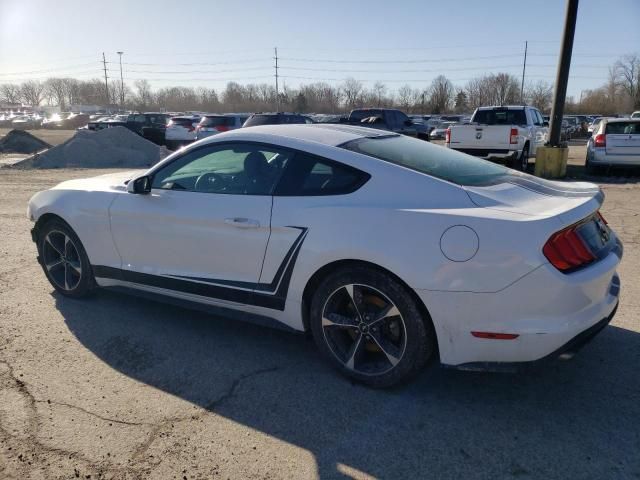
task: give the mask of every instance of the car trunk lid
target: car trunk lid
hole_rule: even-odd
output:
[[[585,182],[563,182],[546,180],[529,175],[511,171],[488,186],[470,186],[464,187],[473,203],[481,207],[508,212],[515,214],[545,218],[555,216],[563,226],[572,224],[581,220],[597,211],[604,199],[604,194],[597,185]]]
[[[640,156],[640,121],[630,121],[626,122],[611,122],[606,125],[605,136],[606,134],[606,145],[605,150],[607,154],[616,155],[625,155]]]

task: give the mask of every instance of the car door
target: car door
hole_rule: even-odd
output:
[[[113,238],[122,260],[121,279],[135,283],[206,296],[219,301],[251,304],[251,293],[258,281],[270,232],[272,200],[271,192],[277,180],[280,170],[286,162],[287,153],[266,145],[243,143],[209,144],[189,150],[166,165],[151,173],[151,191],[147,194],[128,194],[118,196],[110,208],[111,226]]]

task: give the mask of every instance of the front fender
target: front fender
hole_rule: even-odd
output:
[[[115,193],[111,192],[52,189],[36,193],[30,200],[27,209],[27,216],[32,222],[37,222],[45,215],[50,214],[61,218],[72,228],[81,241],[91,263],[94,264],[107,265],[120,268],[121,262],[111,235],[108,209],[115,198]]]

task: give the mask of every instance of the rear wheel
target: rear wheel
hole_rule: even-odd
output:
[[[391,276],[371,268],[357,267],[338,270],[325,279],[318,288],[312,300],[310,322],[315,342],[325,357],[344,374],[362,383],[375,387],[387,387],[407,380],[420,371],[435,354],[435,334],[429,318],[424,318],[415,299],[406,288]]]
[[[521,171],[526,172],[528,168],[529,160],[529,146],[527,143],[524,147],[519,157],[514,160],[514,168]]]
[[[89,293],[94,287],[95,283],[90,263],[83,246],[74,231],[64,222],[60,220],[51,220],[39,229],[37,245],[42,268],[47,278],[55,289],[63,295],[71,297],[82,297]]]

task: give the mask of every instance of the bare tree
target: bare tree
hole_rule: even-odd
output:
[[[66,110],[67,91],[65,81],[65,79],[61,78],[48,78],[45,83],[45,90],[48,97],[55,102],[55,104],[59,106],[62,111]]]
[[[377,106],[382,108],[384,98],[387,90],[387,88],[385,84],[377,80],[372,87],[372,93]]]
[[[498,105],[513,104],[518,102],[519,98],[519,86],[518,79],[513,75],[505,73],[497,73],[499,74],[489,76],[491,87],[492,87],[493,97],[492,103]]]
[[[640,57],[636,54],[632,55],[626,55],[616,62],[614,66],[616,74],[616,77],[622,89],[630,99],[634,108],[640,108]]]
[[[525,96],[527,103],[535,107],[542,112],[546,112],[550,110],[551,104],[553,97],[553,86],[549,83],[543,80],[527,85],[525,91]]]
[[[39,106],[44,98],[45,84],[40,81],[36,80],[29,80],[24,82],[20,86],[20,94],[22,101],[26,104],[33,106]]]
[[[14,84],[2,84],[0,87],[0,100],[10,103],[20,103],[21,95],[19,86]]]
[[[439,114],[449,111],[453,95],[454,89],[453,84],[445,76],[441,75],[433,80],[429,89],[430,97],[429,101],[432,113]]]
[[[153,103],[153,96],[150,84],[147,80],[143,79],[135,81],[136,95],[135,101],[139,109],[143,110],[149,108]]]
[[[345,105],[348,109],[352,109],[357,107],[361,102],[361,98],[363,91],[363,86],[362,82],[353,78],[347,78],[342,85],[342,91],[344,95],[345,101]]]

